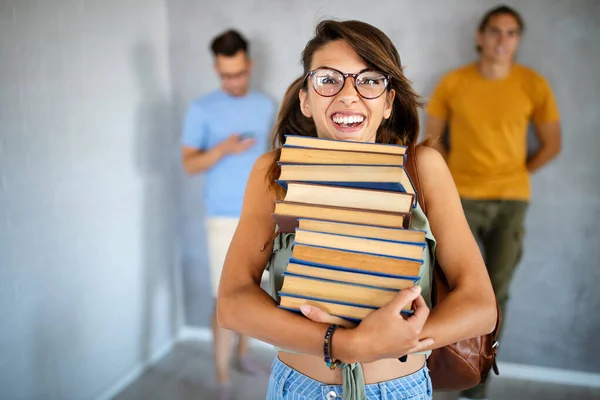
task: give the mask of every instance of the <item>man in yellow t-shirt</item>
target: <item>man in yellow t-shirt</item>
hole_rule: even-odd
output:
[[[428,117],[426,127],[427,141],[444,155],[457,186],[470,227],[482,248],[490,277],[503,314],[508,297],[508,289],[515,269],[521,257],[525,215],[530,196],[530,174],[554,158],[560,151],[561,139],[558,109],[550,87],[544,78],[531,69],[514,63],[514,58],[524,26],[521,16],[511,8],[504,6],[490,10],[481,20],[477,35],[477,49],[480,55],[479,61],[450,72],[444,76],[432,95],[427,110]],[[532,120],[540,143],[540,149],[527,160],[527,128]],[[485,384],[461,393],[464,399],[485,399]],[[447,128],[449,133],[448,140],[443,140]]]

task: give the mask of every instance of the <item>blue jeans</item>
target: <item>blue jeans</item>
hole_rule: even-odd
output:
[[[266,400],[342,400],[342,385],[332,385],[324,384],[308,377],[293,369],[282,362],[276,357],[273,363]],[[432,400],[432,387],[427,366],[412,374],[389,381],[366,385],[367,400]]]

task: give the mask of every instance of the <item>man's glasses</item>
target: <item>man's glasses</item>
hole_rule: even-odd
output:
[[[220,73],[220,77],[224,80],[236,80],[244,77],[248,74],[248,70],[247,69],[236,73]]]
[[[366,99],[374,99],[380,97],[386,90],[389,84],[390,78],[379,72],[368,70],[362,71],[356,74],[344,73],[335,69],[321,68],[309,72],[305,78],[310,78],[315,92],[324,97],[331,97],[336,95],[343,89],[347,77],[353,77],[353,84],[355,89],[360,96]]]

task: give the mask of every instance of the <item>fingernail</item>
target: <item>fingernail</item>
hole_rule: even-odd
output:
[[[300,307],[300,311],[305,315],[309,314],[311,311],[311,307],[307,305],[304,305]]]
[[[419,292],[421,291],[421,287],[419,285],[415,285],[411,287],[410,286],[410,290],[414,291],[415,292]]]

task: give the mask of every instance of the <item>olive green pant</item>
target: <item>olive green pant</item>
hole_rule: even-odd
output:
[[[522,256],[525,214],[528,207],[528,202],[513,200],[477,200],[461,198],[465,215],[471,230],[481,248],[491,281],[503,316],[505,316],[506,304],[509,297],[509,287],[515,270]],[[486,383],[462,392],[461,396],[472,399],[482,399],[486,397]]]

